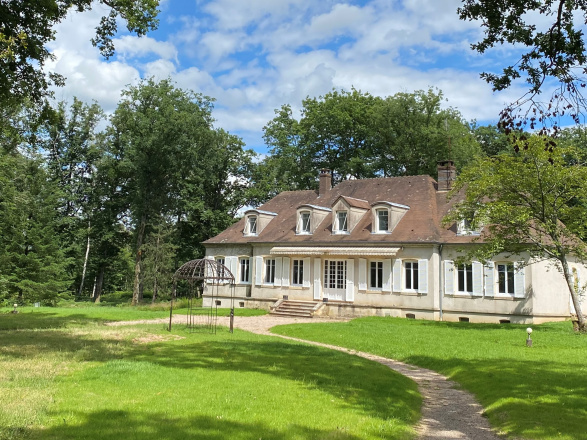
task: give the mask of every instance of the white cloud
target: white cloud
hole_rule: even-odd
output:
[[[114,40],[114,42],[118,56],[123,58],[128,57],[140,57],[151,54],[155,54],[164,59],[177,61],[178,52],[174,45],[168,42],[161,42],[149,37],[139,37],[130,35],[126,35]]]

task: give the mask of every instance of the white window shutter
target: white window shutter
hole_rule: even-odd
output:
[[[355,287],[354,278],[354,261],[355,260],[351,259],[346,260],[347,265],[346,294],[346,301],[354,301],[354,285]]]
[[[400,259],[395,259],[394,263],[393,264],[393,291],[396,292],[401,292],[402,290],[401,276],[402,268],[402,260]]]
[[[424,259],[420,259],[422,260],[418,260],[418,293],[428,293],[428,260]]]
[[[391,292],[392,290],[392,268],[391,259],[385,259],[383,262],[383,274],[382,287],[382,291],[387,292]]]
[[[313,288],[314,300],[320,300],[321,294],[321,259],[319,258],[315,258],[314,261],[314,275],[313,280],[314,284]]]
[[[237,270],[238,266],[238,258],[235,256],[228,256],[226,257],[225,258],[225,265],[233,276],[234,276],[234,283],[238,283],[240,280],[239,275]]]
[[[367,260],[363,258],[359,258],[359,267],[358,286],[358,290],[361,291],[366,291],[367,289]]]
[[[483,265],[479,262],[474,261],[472,264],[473,286],[473,296],[483,296]]]
[[[278,257],[276,258],[275,259],[275,271],[274,286],[281,286],[282,284],[282,279],[283,259],[282,257]]]
[[[494,265],[494,261],[489,261],[484,265],[485,291],[485,297],[493,297],[495,293]]]
[[[261,256],[256,256],[255,259],[255,285],[261,286],[263,283],[263,257]]]
[[[305,288],[309,288],[311,283],[310,280],[310,258],[308,257],[303,259],[303,287]]]
[[[522,298],[526,296],[525,287],[525,266],[521,263],[514,263],[514,297],[518,298]]]
[[[290,258],[288,257],[283,257],[282,275],[281,280],[282,278],[282,286],[287,287],[290,285]]]
[[[455,266],[453,260],[444,260],[444,295],[453,295],[455,292]]]

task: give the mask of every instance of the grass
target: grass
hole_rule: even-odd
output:
[[[0,308],[0,330],[17,329],[63,328],[115,321],[126,321],[150,319],[165,318],[169,317],[169,310],[151,309],[147,307],[118,307],[89,306],[85,307],[18,307],[19,314],[11,314],[12,308]],[[235,310],[235,316],[253,316],[267,314],[264,310],[240,308]],[[217,309],[218,316],[229,316],[230,309]],[[188,314],[187,309],[174,309],[174,314]],[[194,309],[195,314],[206,314],[210,309]]]
[[[105,320],[145,317],[159,312],[91,308],[87,309],[55,309],[52,315],[38,309],[14,315],[0,314],[0,372],[0,440],[73,439],[237,439],[408,439],[414,437],[413,426],[418,421],[421,399],[413,382],[379,364],[346,354],[288,341],[220,328],[216,335],[205,333],[189,333],[183,326],[175,326],[172,333],[165,332],[163,325],[103,326]]]
[[[333,344],[380,355],[435,370],[446,375],[474,394],[483,406],[493,427],[510,438],[582,440],[587,438],[587,335],[574,334],[570,322],[533,325],[533,348],[525,347],[526,326],[435,322],[376,317],[356,319],[347,323],[338,323],[282,326],[272,329],[276,333]]]

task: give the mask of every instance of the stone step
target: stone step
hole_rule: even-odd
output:
[[[270,314],[274,315],[283,316],[306,317],[312,317],[313,315],[316,304],[315,302],[307,301],[284,300],[280,303],[278,307],[271,311]]]

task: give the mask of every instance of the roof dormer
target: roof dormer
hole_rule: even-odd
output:
[[[296,220],[296,235],[312,235],[318,226],[331,211],[330,208],[307,204],[297,207]]]
[[[350,234],[363,216],[370,208],[369,203],[365,200],[344,196],[339,196],[334,203],[332,207],[332,234]]]
[[[409,206],[386,201],[379,201],[372,204],[371,208],[373,220],[372,225],[372,233],[377,234],[390,234],[394,229],[405,214],[410,208]]]
[[[243,235],[248,236],[258,236],[272,219],[278,214],[276,213],[255,209],[251,209],[246,211],[244,216],[245,220],[245,226],[243,231]]]

